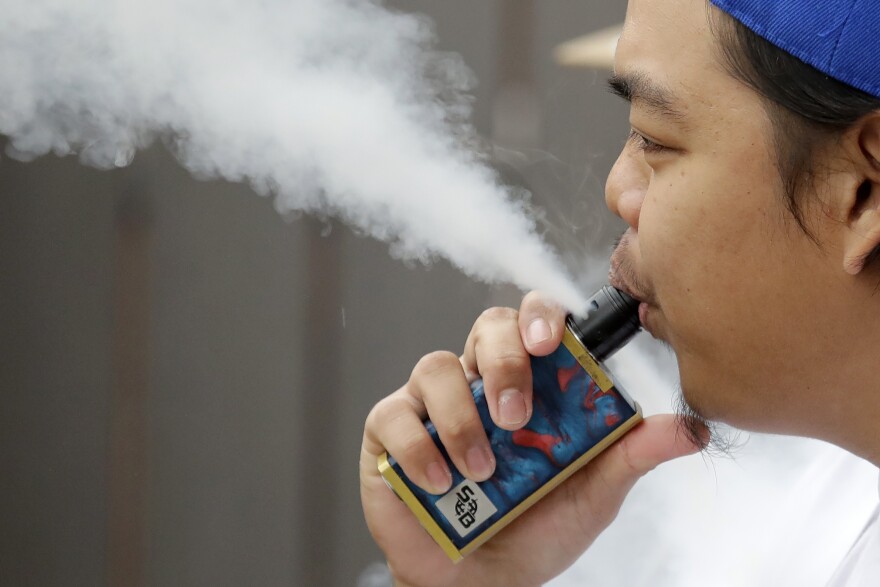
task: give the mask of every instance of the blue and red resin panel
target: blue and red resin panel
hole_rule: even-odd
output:
[[[422,490],[408,480],[395,460],[389,455],[389,464],[459,551],[506,515],[530,495],[550,481],[636,414],[634,407],[614,388],[604,391],[593,381],[565,346],[560,346],[552,355],[531,360],[534,393],[533,414],[528,424],[522,429],[512,432],[496,427],[490,417],[481,380],[474,382],[472,389],[479,413],[498,463],[493,477],[481,483],[467,482],[450,461],[431,422],[425,424],[446,459],[453,476],[452,489],[445,495],[433,495]]]

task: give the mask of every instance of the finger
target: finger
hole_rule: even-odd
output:
[[[477,481],[488,479],[494,471],[495,460],[469,385],[458,357],[448,352],[437,352],[424,356],[416,366],[407,387],[409,393],[425,404],[430,418],[436,428],[443,445],[456,467],[468,478]]]
[[[428,432],[421,417],[419,402],[408,393],[406,385],[401,390],[379,402],[373,409],[367,419],[364,438],[364,449],[378,457],[384,449],[397,460],[407,477],[414,483],[426,491],[437,494],[446,492],[451,485],[451,473],[440,451]]]
[[[466,367],[479,372],[482,376],[486,399],[493,421],[502,428],[513,430],[520,428],[528,422],[532,408],[532,386],[530,358],[523,345],[517,324],[518,312],[509,308],[494,308],[484,311],[475,324],[466,343],[463,361]]]
[[[521,304],[518,321],[519,329],[527,351],[533,356],[544,356],[550,354],[560,345],[564,333],[566,314],[565,309],[557,303],[538,292],[532,291],[525,296]]]
[[[389,562],[394,561],[416,560],[423,564],[449,563],[445,555],[439,550],[431,537],[422,527],[407,506],[387,485],[376,465],[376,456],[369,454],[366,441],[361,450],[361,466],[360,487],[361,501],[367,526],[379,546],[389,557]]]

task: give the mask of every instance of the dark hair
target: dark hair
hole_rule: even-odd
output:
[[[787,207],[806,234],[815,239],[804,220],[798,197],[804,188],[812,186],[815,178],[814,162],[818,149],[839,136],[863,117],[880,108],[880,99],[830,77],[762,38],[737,20],[720,11],[715,11],[723,17],[717,22],[710,21],[721,50],[721,56],[730,73],[762,96],[767,103],[767,113],[773,127],[778,167],[784,186]]]

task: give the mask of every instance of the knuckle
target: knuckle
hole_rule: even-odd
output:
[[[372,409],[367,417],[365,428],[372,430],[381,430],[386,428],[404,415],[406,411],[412,410],[411,404],[398,395],[394,394],[379,401]]]
[[[384,413],[387,410],[386,403],[387,398],[384,398],[372,407],[365,420],[365,430],[374,430],[378,428]]]
[[[443,423],[441,434],[444,439],[444,444],[462,444],[469,439],[473,437],[478,429],[482,429],[482,423],[476,415],[464,414],[453,418],[448,422]],[[434,425],[439,425],[436,421]]]
[[[396,403],[391,396],[381,399],[373,408],[372,408],[367,417],[367,427],[374,427],[389,419],[389,415],[393,413],[397,408]]]
[[[425,459],[424,458],[429,452],[433,444],[429,436],[423,431],[414,431],[399,438],[396,444],[395,456],[399,461],[413,464]]]
[[[545,296],[540,291],[529,291],[524,297],[521,303],[521,313],[536,316],[542,316],[548,319],[554,319],[558,317],[564,317],[565,313],[564,309],[557,303],[551,299]]]
[[[647,466],[632,457],[630,450],[629,440],[625,435],[617,444],[617,450],[620,456],[622,462],[626,468],[627,472],[634,478],[640,477],[647,473],[652,467]]]
[[[526,352],[521,349],[502,350],[497,352],[492,359],[492,364],[488,366],[492,369],[505,372],[513,372],[524,371],[529,368],[530,360]]]
[[[453,353],[446,351],[434,351],[422,357],[416,365],[413,371],[413,377],[429,376],[452,369],[461,369],[461,364],[458,357]]]
[[[478,322],[492,322],[513,320],[517,320],[518,316],[518,311],[512,308],[506,307],[492,307],[483,311],[478,319]]]
[[[522,308],[536,309],[545,305],[542,296],[538,291],[532,290],[525,295],[521,303]]]

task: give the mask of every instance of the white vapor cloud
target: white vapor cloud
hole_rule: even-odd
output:
[[[431,25],[419,17],[391,12],[370,0],[75,0],[0,0],[0,133],[9,136],[8,154],[26,160],[46,154],[77,154],[84,163],[103,168],[128,165],[137,150],[161,139],[194,175],[249,183],[260,194],[273,195],[280,212],[300,211],[338,217],[367,235],[390,242],[395,256],[426,261],[443,256],[468,275],[492,282],[511,282],[524,289],[542,288],[573,310],[583,308],[583,299],[553,252],[542,241],[524,203],[513,197],[470,146],[474,135],[469,126],[471,74],[458,57],[434,52]]]

